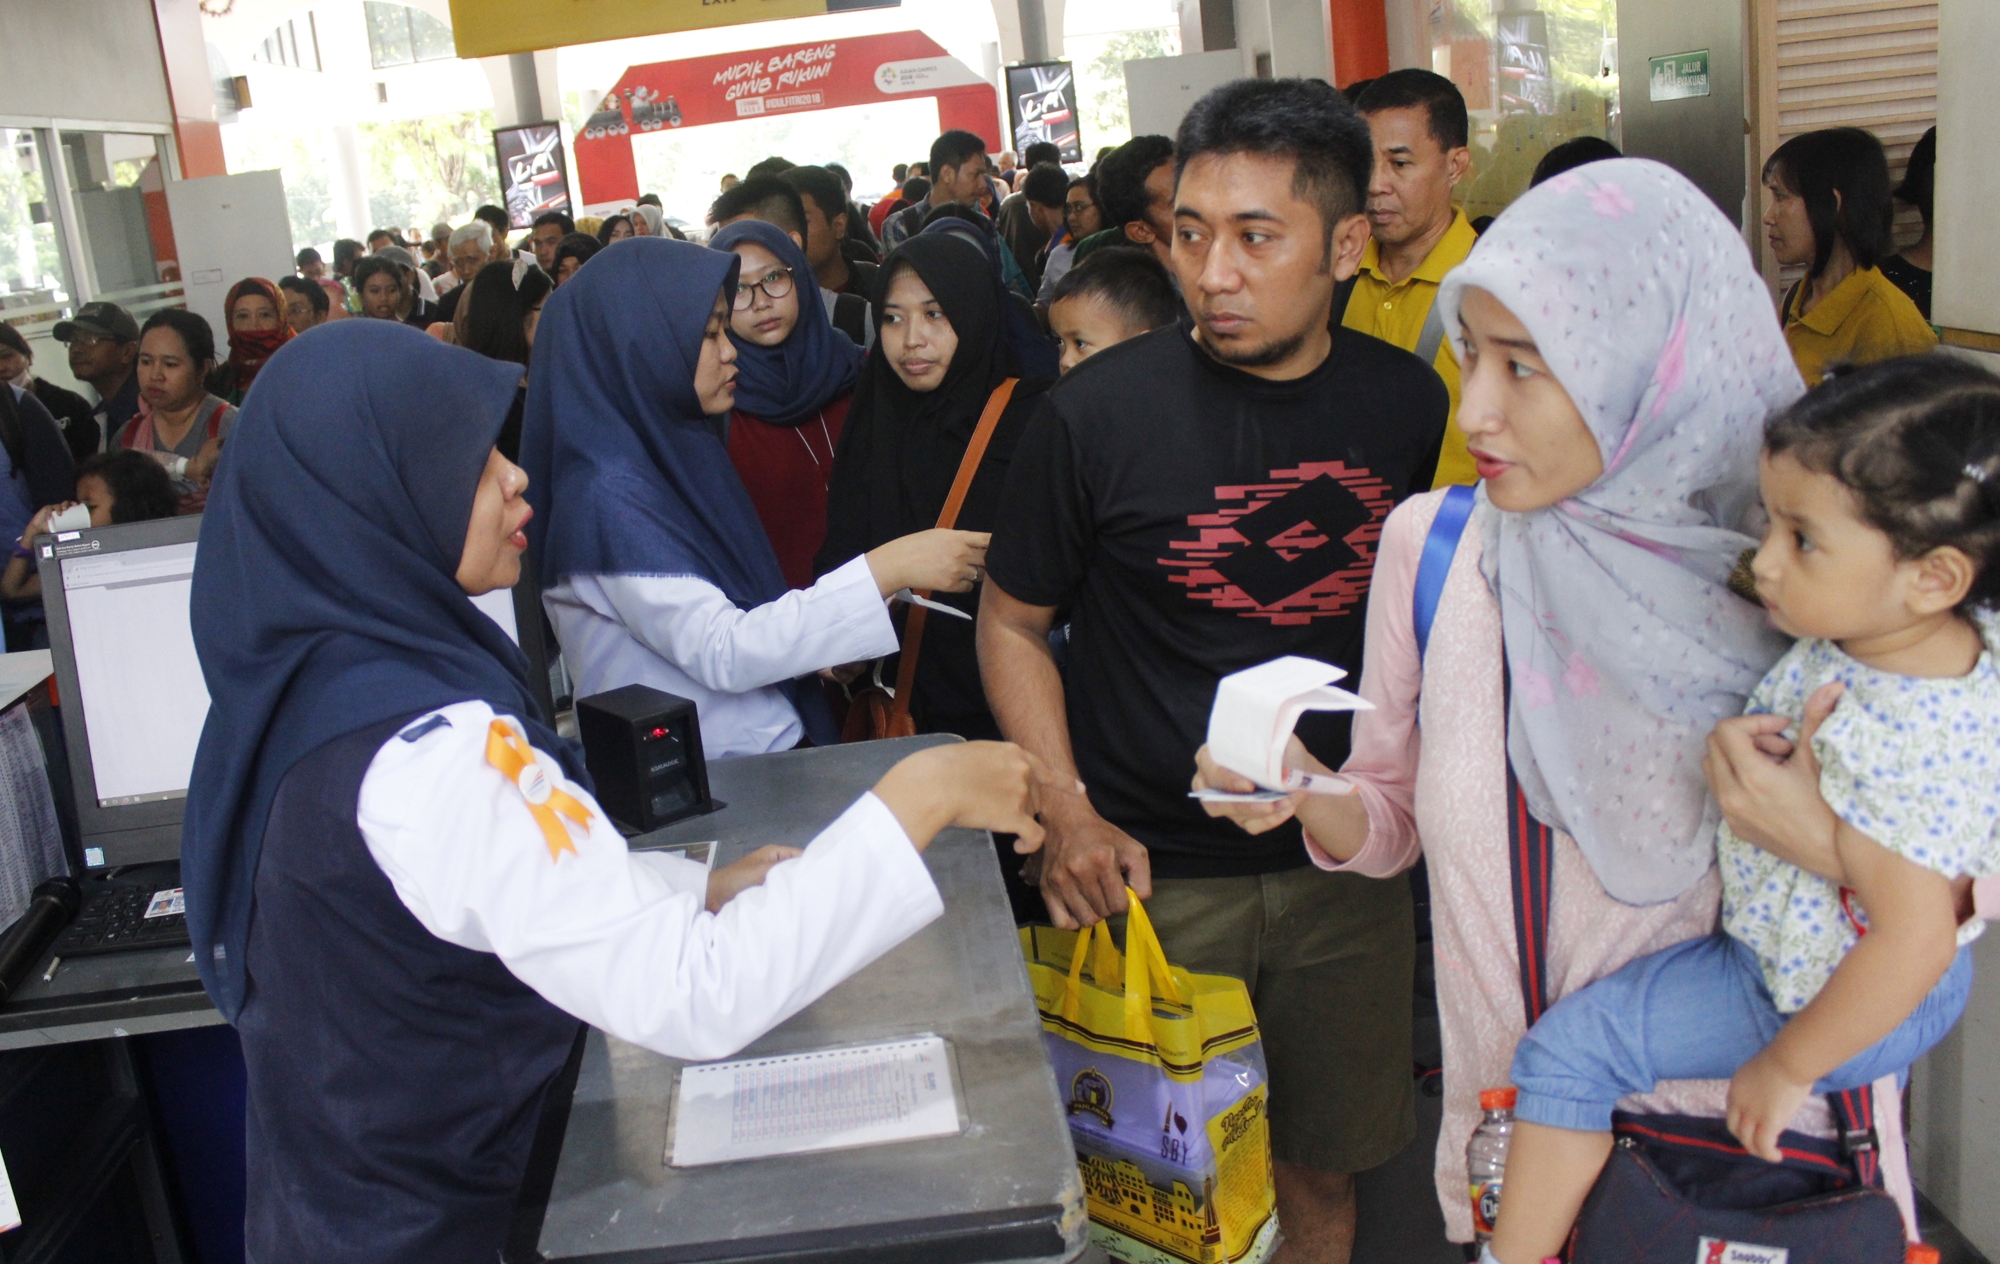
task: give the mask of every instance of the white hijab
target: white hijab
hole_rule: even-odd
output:
[[[1535,816],[1574,838],[1608,893],[1628,904],[1674,899],[1700,879],[1712,862],[1718,814],[1699,770],[1705,739],[1718,720],[1740,713],[1745,697],[1785,647],[1758,608],[1729,593],[1725,581],[1741,552],[1756,542],[1741,531],[1757,501],[1756,466],[1765,418],[1804,393],[1769,296],[1740,235],[1700,189],[1664,164],[1630,159],[1590,163],[1532,190],[1502,214],[1440,291],[1441,313],[1462,354],[1458,305],[1467,286],[1487,290],[1525,325],[1600,446],[1605,471],[1591,487],[1554,507],[1523,514],[1495,511],[1482,492],[1483,570],[1500,603],[1511,684],[1508,754]]]

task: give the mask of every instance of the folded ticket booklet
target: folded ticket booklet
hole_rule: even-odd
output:
[[[1332,685],[1347,674],[1339,667],[1299,656],[1285,656],[1221,678],[1213,704],[1206,737],[1211,757],[1224,768],[1248,778],[1267,790],[1298,789],[1339,792],[1341,787],[1316,785],[1328,779],[1289,772],[1285,766],[1286,747],[1300,717],[1307,711],[1371,711],[1373,706],[1357,695]]]
[[[956,1135],[963,1129],[946,1041],[926,1035],[892,1042],[683,1067],[670,1119],[666,1164],[685,1167]]]

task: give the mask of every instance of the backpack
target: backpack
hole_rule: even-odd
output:
[[[1830,1141],[1788,1131],[1779,1138],[1785,1161],[1774,1165],[1744,1151],[1721,1119],[1673,1115],[1613,1114],[1614,1149],[1578,1216],[1566,1257],[1571,1264],[1894,1264],[1938,1259],[1933,1248],[1907,1243],[1900,1209],[1882,1188],[1871,1088],[1828,1095],[1840,1136]],[[1529,1026],[1546,1010],[1547,934],[1554,832],[1530,812],[1510,764],[1508,772],[1509,844],[1521,989]],[[1477,497],[1472,487],[1450,487],[1424,541],[1412,602],[1420,659],[1425,653],[1447,574]]]

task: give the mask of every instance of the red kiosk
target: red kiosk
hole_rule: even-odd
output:
[[[937,101],[940,130],[960,128],[982,136],[993,153],[1001,149],[998,98],[993,86],[923,33],[910,31],[773,47],[764,50],[647,64],[628,68],[573,142],[584,213],[595,213],[635,201],[640,192],[632,146],[632,134],[726,122],[771,115],[927,97]]]

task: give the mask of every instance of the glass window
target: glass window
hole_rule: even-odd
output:
[[[160,156],[161,136],[64,130],[60,136],[87,274],[88,297],[118,302],[140,318],[161,306],[179,305],[178,285],[165,284],[175,259]]]
[[[456,58],[455,41],[451,27],[425,12],[415,8],[407,8],[411,31],[412,45],[415,60],[420,62]]]
[[[33,130],[0,128],[0,306],[11,320],[25,327],[58,319],[54,311],[30,314],[21,309],[35,309],[68,302],[73,289],[66,275],[57,223],[58,215],[44,181],[45,160],[41,137]]]
[[[1433,70],[1452,79],[1464,94],[1471,118],[1472,176],[1460,189],[1467,216],[1496,215],[1527,189],[1535,166],[1549,149],[1574,137],[1595,136],[1619,145],[1616,0],[1401,0],[1412,5],[1420,30],[1427,29]]]
[[[372,65],[378,69],[457,57],[451,28],[421,10],[387,0],[363,0],[369,36]]]

